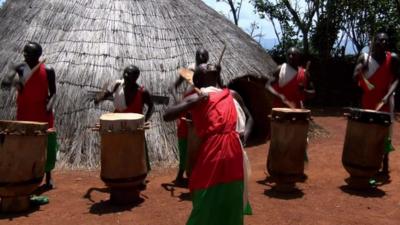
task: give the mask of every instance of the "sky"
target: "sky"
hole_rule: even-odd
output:
[[[243,0],[242,5],[241,11],[239,19],[239,25],[245,32],[250,33],[250,27],[251,23],[256,22],[260,28],[256,33],[262,33],[263,37],[260,41],[261,45],[265,48],[269,49],[273,47],[277,42],[275,34],[271,23],[266,19],[260,19],[259,15],[255,13],[254,6],[247,0]],[[233,17],[230,12],[230,8],[228,4],[223,2],[218,2],[215,0],[204,0],[202,1],[218,12],[224,15],[233,21]]]

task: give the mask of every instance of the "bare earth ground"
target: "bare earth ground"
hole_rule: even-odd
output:
[[[286,224],[323,225],[379,225],[400,224],[400,124],[396,122],[395,127],[394,146],[399,150],[391,153],[391,183],[382,186],[374,192],[366,193],[348,191],[344,186],[347,175],[341,163],[341,156],[346,123],[345,119],[341,117],[316,117],[315,121],[329,132],[331,136],[311,140],[309,147],[309,162],[306,172],[309,179],[304,183],[298,185],[301,191],[290,195],[280,195],[270,190],[270,187],[260,182],[265,179],[264,171],[268,145],[263,145],[247,149],[252,165],[253,172],[250,182],[250,197],[254,215],[245,217],[245,224],[257,225],[261,224],[282,225]],[[148,189],[142,193],[145,201],[136,206],[116,207],[109,204],[108,200],[109,194],[96,191],[91,193],[92,201],[83,197],[90,188],[105,188],[99,177],[99,171],[55,171],[55,178],[57,188],[44,194],[50,197],[50,203],[23,214],[11,215],[0,214],[0,224],[38,225],[43,224],[50,225],[79,224],[133,224],[137,225],[176,224],[185,224],[191,209],[191,203],[188,199],[189,195],[187,189],[175,188],[173,192],[166,190],[163,185],[172,181],[175,175],[175,169],[153,170],[149,178]]]

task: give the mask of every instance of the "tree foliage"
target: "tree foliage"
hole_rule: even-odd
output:
[[[376,32],[383,31],[388,33],[391,38],[392,49],[396,48],[395,44],[400,42],[400,0],[359,0],[357,1],[349,0],[251,0],[261,18],[265,18],[271,21],[279,43],[275,48],[273,53],[283,53],[289,46],[295,46],[300,44],[306,54],[314,53],[327,60],[335,51],[335,47],[339,46],[344,36],[351,40],[355,47],[355,52],[358,53],[371,42],[371,38]]]

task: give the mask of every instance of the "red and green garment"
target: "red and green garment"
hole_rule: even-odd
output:
[[[190,216],[186,225],[219,225],[224,224],[235,225],[239,225],[243,224],[243,216],[246,209],[248,213],[251,213],[251,207],[244,200],[245,179],[243,151],[236,128],[237,115],[233,99],[228,89],[221,90],[223,91],[210,93],[208,101],[201,102],[191,110],[193,122],[198,136],[204,140],[200,148],[198,158],[194,167],[190,178],[189,187],[192,193],[193,201],[193,208]]]

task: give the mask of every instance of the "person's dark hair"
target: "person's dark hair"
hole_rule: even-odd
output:
[[[41,56],[43,51],[41,45],[36,42],[29,41],[26,45],[25,45],[23,50],[24,54],[32,56],[40,57]]]
[[[209,54],[207,50],[203,48],[199,48],[198,50],[197,48],[196,55],[196,65],[201,65],[199,64],[207,63],[209,59]]]
[[[130,65],[128,66],[124,69],[123,76],[124,78],[130,76],[137,76],[137,78],[140,74],[140,71],[138,67],[134,65]]]

